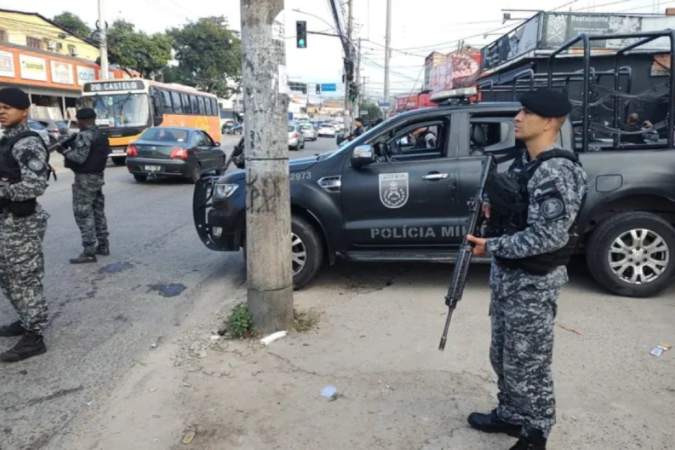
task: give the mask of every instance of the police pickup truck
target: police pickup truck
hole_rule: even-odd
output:
[[[521,104],[508,102],[448,105],[412,111],[391,118],[335,151],[318,156],[290,161],[290,179],[294,284],[298,288],[308,285],[326,259],[333,264],[338,257],[361,262],[453,262],[465,232],[464,225],[468,216],[467,202],[477,191],[483,154],[504,155],[518,148],[514,136],[514,119]],[[590,271],[599,284],[614,294],[633,297],[651,297],[664,290],[673,280],[675,263],[675,149],[635,150],[613,148],[605,142],[604,148],[579,152],[580,159],[589,177],[589,192],[579,219],[583,233],[577,251],[584,254]],[[245,212],[246,193],[245,172],[240,171],[220,177],[204,178],[195,187],[193,210],[196,229],[203,243],[213,251],[237,252],[246,245]],[[575,148],[573,126],[569,119],[561,131],[558,143],[564,148]],[[435,145],[430,147],[427,140],[414,138],[430,131],[436,136]],[[511,162],[502,162],[498,170],[505,171]]]

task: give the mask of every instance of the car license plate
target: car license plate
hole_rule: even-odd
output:
[[[161,170],[161,166],[155,165],[146,165],[145,168],[146,171],[151,172],[157,172]]]
[[[126,149],[124,148],[114,148],[113,151],[113,153],[125,153],[126,151]]]

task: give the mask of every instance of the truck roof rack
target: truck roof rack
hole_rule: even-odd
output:
[[[619,129],[620,110],[624,116],[628,115],[631,100],[643,100],[642,96],[648,94],[633,94],[634,74],[630,66],[621,65],[621,58],[629,52],[660,38],[668,38],[670,42],[669,52],[671,61],[675,61],[675,30],[667,29],[658,31],[618,34],[591,35],[581,34],[569,40],[546,56],[546,72],[537,73],[531,68],[507,74],[505,81],[496,81],[492,79],[478,80],[477,85],[481,93],[492,93],[504,100],[510,96],[510,101],[517,101],[518,94],[542,88],[558,90],[569,95],[572,82],[580,84],[581,100],[571,101],[575,106],[581,109],[580,120],[575,125],[581,127],[580,136],[582,151],[588,151],[591,132],[597,131],[611,135],[613,148],[629,147],[633,149],[640,148],[654,148],[655,144],[635,144],[623,145],[618,141],[621,134],[632,134]],[[614,69],[598,72],[591,64],[591,45],[594,41],[629,40],[634,41],[612,53],[604,53],[602,57],[614,57]],[[582,68],[575,72],[553,72],[553,60],[578,43],[583,44]],[[675,62],[668,69],[669,77],[667,100],[669,105],[667,119],[654,127],[667,127],[667,146],[674,149]],[[611,103],[612,119],[612,127],[602,124],[592,122],[593,111],[600,106],[610,109],[605,103],[608,99]],[[600,81],[608,79],[613,88],[600,85]],[[658,102],[666,103],[665,97]],[[620,99],[626,100],[622,106]]]
[[[669,100],[667,134],[667,144],[670,149],[674,147],[674,137],[673,132],[675,124],[675,118],[673,111],[675,104],[675,64],[671,63],[675,60],[675,30],[667,29],[667,30],[647,32],[603,35],[593,35],[581,34],[565,43],[551,53],[548,59],[548,88],[553,88],[553,58],[580,42],[583,44],[583,74],[587,75],[591,73],[591,42],[600,40],[637,39],[636,41],[617,50],[614,59],[615,66],[614,73],[614,94],[619,92],[620,84],[620,60],[621,56],[632,50],[640,47],[659,38],[666,37],[670,39],[670,54],[671,62],[670,67]],[[590,128],[590,111],[591,105],[590,76],[585,76],[582,82],[582,146],[585,152],[588,148]],[[618,115],[619,103],[619,97],[614,95],[613,146],[619,149],[619,119]],[[652,147],[649,145],[638,144],[630,147]]]

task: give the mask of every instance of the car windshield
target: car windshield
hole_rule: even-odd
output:
[[[188,137],[188,131],[174,128],[152,127],[154,128],[149,128],[143,132],[139,138],[139,140],[165,141],[168,142],[186,142]]]
[[[288,132],[291,133],[289,132],[294,132],[295,130],[296,129],[292,126],[288,126]]]
[[[312,126],[307,124],[303,124],[302,126],[301,124],[301,129],[306,130],[310,130],[314,128]]]
[[[150,116],[149,103],[147,94],[114,94],[110,95],[105,95],[87,96],[80,99],[80,107],[84,107],[93,108],[97,114],[96,125],[103,127],[130,127],[147,126],[150,121]]]
[[[333,126],[325,124],[324,124],[319,127],[321,128],[333,128]]]
[[[27,125],[28,125],[29,128],[40,131],[44,129],[44,127],[40,124],[37,122],[32,121],[28,121]]]
[[[60,130],[68,130],[68,124],[64,121],[57,121],[53,123],[57,126],[57,128]]]

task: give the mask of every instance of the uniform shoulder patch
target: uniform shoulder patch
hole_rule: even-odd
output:
[[[557,187],[555,181],[551,180],[541,184],[541,185],[536,188],[533,194],[533,199],[539,207],[539,214],[547,222],[556,220],[567,217],[567,208],[563,196]]]
[[[44,164],[41,160],[36,158],[31,158],[27,163],[27,167],[34,172],[38,173],[42,171],[44,168]]]

